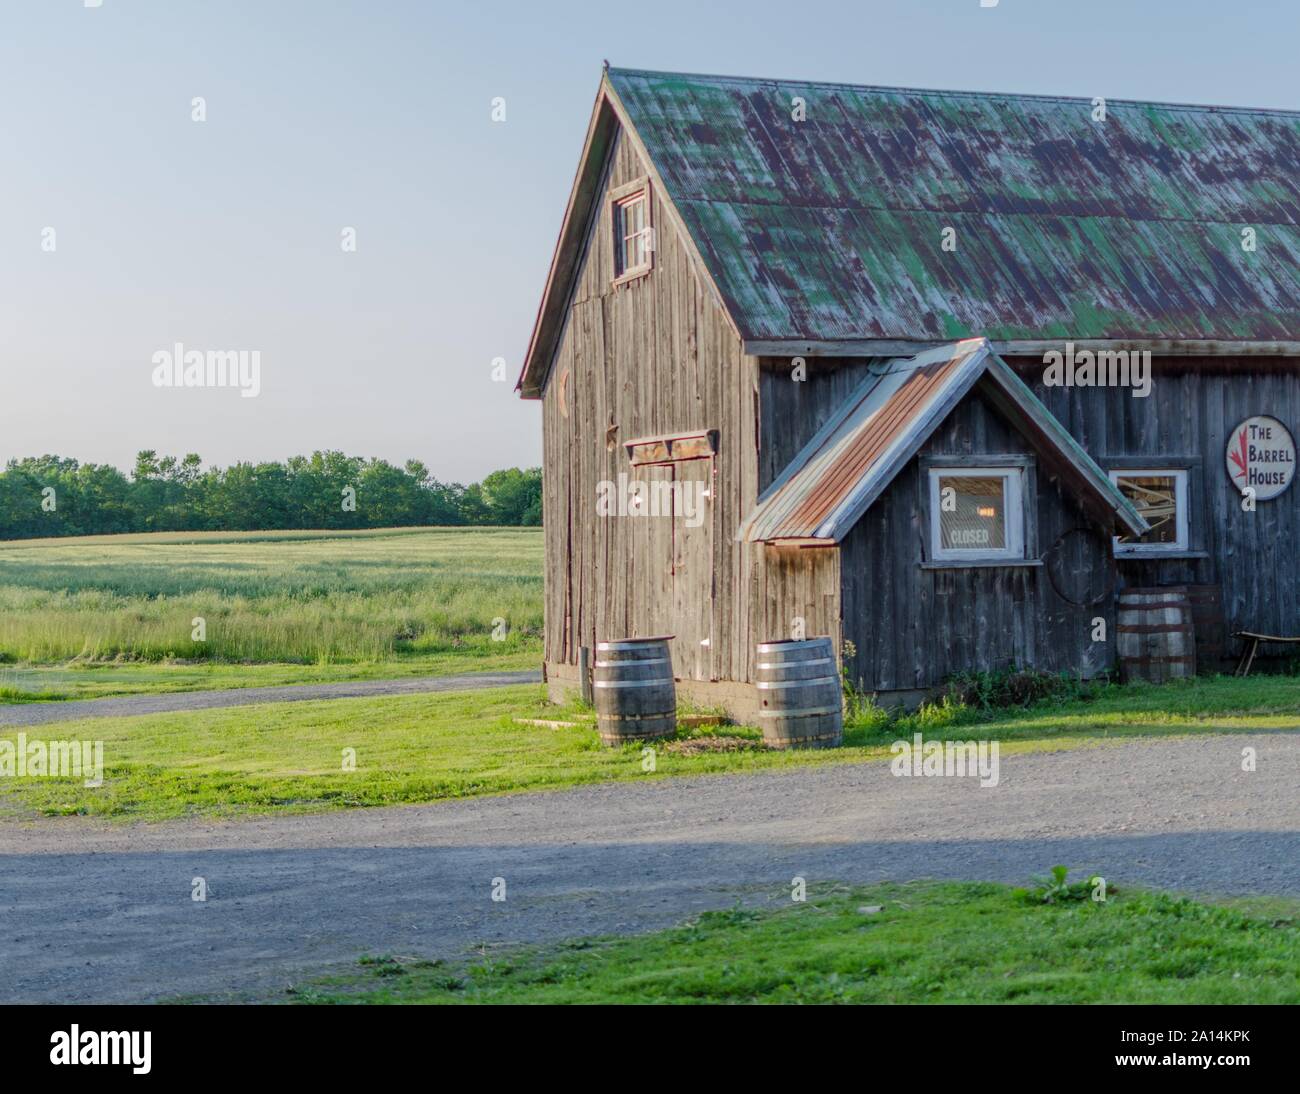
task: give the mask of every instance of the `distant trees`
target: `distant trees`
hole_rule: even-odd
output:
[[[542,482],[540,468],[525,470],[514,468],[492,472],[480,483],[480,492],[489,512],[495,512],[503,516],[502,523],[514,525],[532,525],[541,523]]]
[[[336,451],[317,452],[278,463],[240,463],[203,470],[201,456],[191,453],[179,459],[147,450],[139,452],[129,477],[110,465],[88,464],[52,455],[10,460],[0,475],[0,539],[158,531],[270,530],[304,528],[362,528],[435,525],[536,525],[541,523],[541,468],[494,471],[480,483],[466,486],[438,481],[421,461],[411,460],[399,468],[383,460],[352,457]]]

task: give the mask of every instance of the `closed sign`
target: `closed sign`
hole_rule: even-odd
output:
[[[1231,480],[1238,490],[1253,488],[1257,500],[1266,500],[1279,496],[1289,485],[1295,473],[1296,449],[1294,440],[1288,429],[1277,419],[1267,416],[1257,416],[1244,420],[1229,436],[1226,457],[1227,469]]]

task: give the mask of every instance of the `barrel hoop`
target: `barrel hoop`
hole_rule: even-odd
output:
[[[1122,600],[1117,602],[1117,609],[1121,612],[1139,612],[1175,608],[1186,610],[1189,608],[1190,602],[1186,599],[1151,602],[1126,602]]]
[[[641,659],[621,661],[610,661],[596,660],[595,667],[600,668],[666,664],[670,663],[670,658],[652,658],[648,659]]]
[[[829,658],[818,658],[809,660],[795,661],[771,662],[757,663],[758,670],[773,669],[779,669],[793,666],[822,665],[832,663],[833,659]]]
[[[673,731],[646,730],[648,731],[601,734],[600,739],[603,744],[615,744],[628,743],[672,736]]]
[[[675,636],[658,636],[641,639],[609,640],[598,642],[596,646],[597,650],[640,649],[655,648],[663,648],[664,644]]]
[[[1140,634],[1179,633],[1192,634],[1194,630],[1193,624],[1129,624],[1119,623],[1117,627],[1117,634]]]
[[[670,678],[659,678],[646,680],[633,680],[593,681],[593,688],[612,689],[672,686],[674,681]]]
[[[781,710],[760,710],[758,716],[768,718],[786,718],[813,715],[837,715],[841,713],[841,709],[838,705],[828,707],[805,708]]]
[[[772,736],[765,739],[766,743],[824,741],[842,739],[842,733],[838,732],[831,732],[827,733],[812,735],[802,735],[786,737],[784,736]]]
[[[758,643],[757,650],[761,653],[770,653],[785,649],[790,650],[817,648],[823,648],[830,643],[827,638],[812,638],[814,639],[794,640],[762,643]]]
[[[602,744],[613,746],[653,740],[666,736],[668,734],[650,733],[633,735],[629,734],[620,736],[614,735],[602,735],[600,739]]]
[[[620,722],[660,721],[671,718],[675,725],[676,719],[675,711],[654,712],[641,714],[599,714],[599,722]]]
[[[787,681],[757,682],[756,687],[761,690],[767,690],[809,687],[830,684],[839,686],[838,680],[834,677],[822,677]]]

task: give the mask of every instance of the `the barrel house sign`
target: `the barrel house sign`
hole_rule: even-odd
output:
[[[1254,416],[1242,422],[1231,434],[1226,452],[1227,470],[1234,484],[1241,490],[1253,489],[1255,500],[1268,500],[1276,497],[1287,489],[1295,473],[1296,449],[1294,440],[1288,429],[1277,419],[1267,416]]]

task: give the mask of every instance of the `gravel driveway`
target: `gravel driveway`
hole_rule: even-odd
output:
[[[476,943],[537,940],[588,933],[641,931],[668,925],[698,910],[732,903],[788,900],[790,878],[863,882],[924,877],[1021,881],[1057,862],[1101,872],[1110,880],[1213,893],[1300,894],[1300,733],[1277,733],[1116,742],[1080,750],[1003,756],[999,786],[982,790],[972,778],[894,778],[883,763],[623,784],[408,807],[233,822],[122,826],[72,819],[0,824],[0,999],[7,1001],[138,1001],[194,993],[277,990],[301,975],[371,951],[456,957]],[[1245,745],[1258,751],[1258,771],[1239,768]],[[190,900],[194,877],[207,879],[208,901]],[[489,899],[496,876],[508,882],[504,904]]]
[[[475,689],[541,682],[541,673],[535,669],[386,680],[367,680],[346,682],[167,693],[82,700],[26,703],[0,706],[0,726],[30,726],[90,717],[113,717],[269,703]]]

